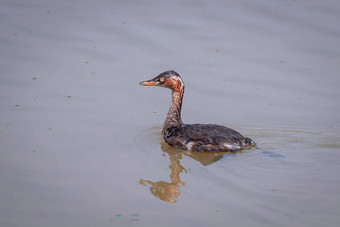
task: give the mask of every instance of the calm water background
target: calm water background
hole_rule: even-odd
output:
[[[340,113],[340,25],[340,1],[270,1],[266,0],[246,1],[108,1],[0,0],[0,226],[12,227],[22,226],[217,226],[336,226],[340,221]],[[229,126],[254,139],[259,144],[259,149],[235,154],[200,154],[172,149],[163,142],[160,133],[170,102],[170,90],[137,86],[139,81],[150,79],[168,69],[174,69],[181,74],[186,86],[182,117],[185,123],[216,123]]]

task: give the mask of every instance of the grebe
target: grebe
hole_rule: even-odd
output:
[[[183,124],[181,117],[181,113],[182,101],[184,93],[184,84],[179,74],[172,70],[162,73],[153,79],[141,82],[140,85],[147,86],[158,86],[168,88],[172,90],[172,102],[162,129],[163,136],[166,143],[173,147],[185,149],[192,151],[207,152],[232,152],[243,149],[252,148],[256,146],[254,142],[250,138],[246,138],[236,131],[227,127],[213,124]]]

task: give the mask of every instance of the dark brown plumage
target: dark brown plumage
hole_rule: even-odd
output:
[[[162,132],[164,139],[170,146],[186,149],[193,151],[207,152],[230,151],[235,151],[255,146],[255,143],[251,139],[243,137],[241,134],[234,130],[224,126],[212,124],[183,124],[181,118],[181,113],[182,101],[184,93],[184,84],[179,74],[174,71],[166,71],[151,80],[141,82],[140,84],[144,86],[158,86],[168,88],[172,90],[172,102],[164,124]]]

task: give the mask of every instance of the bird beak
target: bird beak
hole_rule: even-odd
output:
[[[153,80],[148,80],[146,81],[140,82],[139,84],[143,86],[157,86],[158,85],[157,82],[156,82]]]

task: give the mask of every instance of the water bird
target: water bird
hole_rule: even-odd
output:
[[[230,128],[224,126],[213,124],[185,124],[182,122],[181,115],[182,104],[185,86],[183,80],[177,72],[171,70],[162,73],[152,79],[141,82],[138,84],[145,86],[157,86],[167,88],[172,90],[172,102],[163,126],[162,132],[165,142],[171,146],[177,148],[186,149],[191,151],[206,152],[235,152],[239,150],[253,148],[256,146],[255,142],[251,139],[243,136],[238,132]]]

